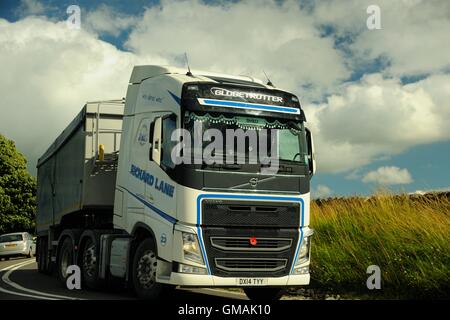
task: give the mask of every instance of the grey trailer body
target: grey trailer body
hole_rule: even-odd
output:
[[[38,161],[38,188],[37,192],[38,204],[36,221],[38,234],[45,234],[49,228],[59,225],[64,216],[73,213],[94,208],[100,208],[112,212],[114,201],[114,191],[117,167],[117,158],[120,142],[124,104],[122,100],[113,100],[111,101],[88,102],[70,124],[60,135]],[[101,144],[104,149],[105,157],[102,161],[98,161],[98,151]]]

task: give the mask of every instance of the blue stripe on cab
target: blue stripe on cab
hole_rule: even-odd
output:
[[[246,108],[250,109],[270,111],[290,113],[297,114],[301,113],[300,112],[300,110],[296,108],[277,106],[273,106],[257,104],[248,103],[222,100],[208,99],[204,99],[204,103],[210,105],[222,106],[229,107]]]
[[[127,189],[123,187],[121,187],[125,190],[136,199],[142,203],[147,207],[153,211],[166,220],[173,224],[175,224],[178,220],[174,218],[166,213],[155,207],[147,201],[144,199],[133,193]]]
[[[179,105],[181,105],[181,98],[177,96],[170,91],[168,89],[168,92],[171,96],[178,104]]]
[[[252,200],[282,201],[288,201],[299,202],[301,207],[301,225],[299,229],[299,239],[296,250],[294,256],[296,259],[303,237],[303,233],[302,229],[304,225],[304,201],[302,198],[298,197],[269,196],[249,195],[218,194],[217,194],[200,194],[197,198],[197,230],[201,248],[208,272],[211,276],[211,272],[206,252],[206,248],[203,239],[202,234],[201,205],[202,199],[229,199]],[[293,264],[296,262],[294,260]]]

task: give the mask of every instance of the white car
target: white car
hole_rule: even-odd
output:
[[[19,233],[13,233],[5,234],[0,236],[0,260],[2,259],[9,260],[10,257],[22,256],[31,257],[35,254],[36,246],[35,242],[30,234],[26,232],[21,232]]]

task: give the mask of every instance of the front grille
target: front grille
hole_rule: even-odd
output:
[[[225,227],[240,227],[297,228],[300,224],[300,215],[301,210],[300,203],[296,202],[277,202],[277,203],[262,201],[232,201],[212,199],[204,199],[201,204],[202,208],[202,224],[206,226]]]
[[[206,249],[207,258],[213,275],[225,277],[279,277],[288,275],[292,264],[299,234],[297,229],[291,228],[234,228],[203,227],[202,229],[204,242]],[[250,238],[254,237],[257,241],[256,246],[250,245]]]
[[[220,269],[231,272],[235,271],[248,272],[256,271],[273,272],[281,270],[285,268],[287,264],[287,259],[260,258],[242,258],[238,259],[232,258],[215,258],[215,265]]]
[[[252,245],[249,237],[211,237],[210,240],[213,247],[223,250],[238,251],[271,251],[273,252],[286,250],[290,248],[292,244],[292,239],[282,238],[256,238],[256,244]]]

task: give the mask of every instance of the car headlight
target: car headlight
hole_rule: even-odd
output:
[[[201,252],[198,240],[197,235],[196,235],[192,233],[182,232],[183,246],[183,254],[185,259],[188,260],[201,264],[204,264],[204,261]]]

